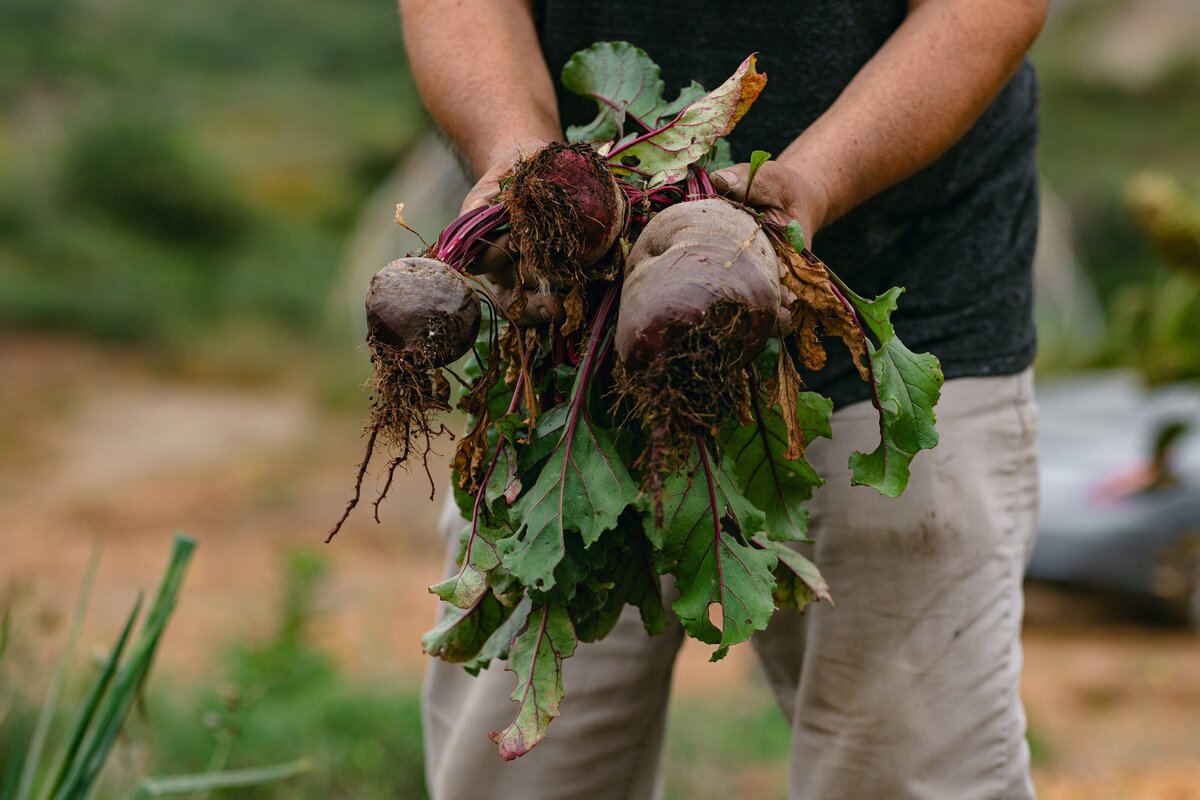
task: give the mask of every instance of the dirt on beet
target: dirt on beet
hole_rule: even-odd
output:
[[[623,226],[626,212],[625,197],[602,158],[587,144],[568,145],[552,143],[519,161],[514,168],[510,184],[504,195],[504,202],[510,216],[513,241],[520,254],[520,268],[525,279],[543,288],[611,278],[615,271],[613,263],[601,263],[601,259],[613,245]]]
[[[635,465],[646,469],[649,490],[657,497],[661,494],[661,478],[689,464],[697,438],[712,438],[720,422],[733,408],[740,419],[749,416],[750,390],[742,344],[745,340],[748,317],[745,307],[735,301],[723,300],[715,303],[697,324],[678,322],[667,324],[662,335],[663,348],[641,369],[630,369],[619,360],[614,363],[614,387],[617,397],[627,405],[629,417],[649,433],[650,444]]]
[[[178,609],[164,640],[156,679],[219,683],[222,650],[230,643],[270,636],[276,624],[286,553],[297,549],[315,551],[328,566],[310,632],[313,642],[335,655],[352,676],[416,684],[424,663],[418,639],[435,617],[435,598],[424,588],[442,575],[445,548],[436,530],[451,445],[436,445],[429,465],[440,486],[438,502],[428,502],[428,481],[421,470],[399,472],[377,526],[368,514],[354,515],[332,545],[322,545],[330,516],[344,505],[347,479],[359,461],[361,416],[321,411],[306,380],[255,390],[163,377],[141,356],[69,341],[5,334],[0,341],[0,596],[15,609],[16,626],[33,663],[53,664],[90,549],[98,541],[104,549],[80,651],[102,649],[114,637],[138,591],[152,588],[166,558],[172,531],[186,529],[201,542]],[[1043,800],[1200,800],[1200,638],[1180,624],[1148,621],[1125,612],[1126,605],[1033,585],[1028,592],[1023,690],[1029,717],[1039,795]],[[707,663],[710,648],[687,644],[675,671],[676,693],[695,702],[746,695],[761,680],[750,647],[736,647],[722,663]],[[778,797],[785,780],[781,764],[758,765],[764,798]],[[368,476],[368,487],[382,488],[377,469]]]

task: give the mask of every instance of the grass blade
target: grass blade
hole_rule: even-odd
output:
[[[50,797],[67,779],[80,748],[91,726],[101,702],[112,681],[142,606],[142,599],[139,595],[118,639],[82,706],[53,768],[50,772],[43,791],[38,794],[39,800]]]
[[[85,572],[83,582],[71,620],[65,647],[45,699],[42,703],[21,772],[21,779],[16,792],[16,800],[28,800],[32,793],[34,781],[53,719],[57,713],[67,671],[73,659],[79,633],[89,603],[92,584],[99,563],[100,548],[98,544],[93,546]]]
[[[2,661],[7,652],[11,636],[12,616],[12,609],[10,607],[5,609],[3,618],[0,622],[0,661]]]
[[[0,787],[0,800],[14,800],[18,782],[21,772],[21,767],[24,739],[22,729],[18,725],[13,739],[12,748]]]
[[[70,767],[68,776],[54,796],[57,800],[71,800],[85,796],[103,766],[148,673],[166,625],[174,609],[188,563],[195,548],[195,539],[181,534],[175,538],[170,561],[146,620],[127,662],[121,669],[99,715],[99,720],[87,738],[85,745]]]
[[[311,769],[311,764],[306,758],[293,762],[265,767],[214,772],[192,775],[163,777],[143,780],[132,800],[148,800],[152,798],[176,796],[227,789],[253,787],[293,777]]]

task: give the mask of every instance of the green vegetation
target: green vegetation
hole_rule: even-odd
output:
[[[314,598],[324,574],[324,563],[315,555],[302,552],[290,556],[281,611],[275,634],[263,644],[237,644],[225,653],[222,686],[197,689],[160,686],[149,705],[155,773],[201,771],[214,750],[228,755],[227,766],[237,768],[304,757],[313,764],[309,773],[285,784],[274,784],[228,793],[230,798],[354,798],[358,800],[424,800],[419,699],[410,681],[398,679],[387,684],[348,680],[329,655],[313,647],[306,630],[312,619]]]
[[[397,160],[423,121],[406,74],[394,5],[367,0],[316,0],[299,9],[280,0],[246,3],[224,0],[195,4],[82,0],[13,0],[0,6],[0,49],[6,65],[0,83],[0,162],[0,327],[57,329],[156,347],[170,355],[200,338],[240,338],[247,327],[267,338],[297,337],[311,342],[323,316],[345,236],[362,200]]]
[[[69,629],[63,654],[33,722],[28,724],[24,714],[0,715],[5,769],[0,778],[0,799],[7,800],[76,800],[109,792],[116,781],[105,782],[106,767],[141,693],[168,622],[173,613],[196,542],[189,536],[177,535],[164,577],[136,637],[132,635],[143,605],[140,594],[114,646],[98,665],[98,672],[85,687],[76,710],[71,714],[60,703],[82,622],[89,604],[91,587],[98,560],[98,550],[94,551],[86,572]],[[266,768],[220,771],[221,764],[211,761],[204,773],[140,781],[133,794],[136,799],[194,794],[201,791],[258,786],[286,779],[308,770],[306,762],[298,761]],[[47,747],[55,735],[55,749]],[[6,629],[10,616],[5,610]]]
[[[301,7],[278,0],[167,3],[141,0],[4,0],[0,10],[0,325],[0,330],[61,331],[144,347],[174,369],[192,359],[221,364],[224,375],[258,378],[317,344],[347,235],[364,198],[399,160],[424,122],[405,68],[394,4],[375,0],[312,0]],[[381,682],[351,679],[305,635],[321,562],[297,555],[277,632],[264,644],[232,646],[202,685],[154,680],[112,747],[144,775],[188,774],[216,768],[239,770],[306,757],[313,768],[298,779],[220,795],[238,798],[424,798],[417,689],[406,675]],[[1105,363],[1159,364],[1165,377],[1197,363],[1196,283],[1173,272],[1139,229],[1123,198],[1130,179],[1147,168],[1177,177],[1194,197],[1200,172],[1200,64],[1193,52],[1138,89],[1090,76],[1080,67],[1098,16],[1115,4],[1099,0],[1066,6],[1034,50],[1043,89],[1041,169],[1075,216],[1075,242],[1114,322]],[[673,708],[667,765],[670,798],[780,797],[787,747],[786,726],[763,688],[734,699],[684,699]],[[24,705],[0,705],[0,798],[16,790],[41,705],[27,698]],[[67,680],[42,753],[54,758],[100,667],[81,678]],[[9,690],[21,642],[10,609],[0,609],[0,689]],[[354,376],[337,375],[328,384],[362,402]],[[1034,736],[1035,756],[1048,759],[1045,742]]]
[[[1171,271],[1152,250],[1123,201],[1126,186],[1141,171],[1151,169],[1195,181],[1200,172],[1200,58],[1194,49],[1173,61],[1157,78],[1137,87],[1120,85],[1110,78],[1090,74],[1085,64],[1096,43],[1097,30],[1117,3],[1107,1],[1071,4],[1034,47],[1033,58],[1038,67],[1042,93],[1042,115],[1039,166],[1048,183],[1066,200],[1075,218],[1075,240],[1081,261],[1107,305],[1123,286],[1135,283],[1161,284]]]
[[[283,600],[275,632],[262,643],[233,645],[224,652],[214,685],[197,687],[156,679],[137,703],[132,702],[153,654],[134,638],[128,665],[115,673],[111,703],[131,713],[119,739],[96,738],[111,748],[112,764],[100,777],[98,800],[125,798],[136,784],[136,797],[202,796],[209,788],[232,800],[322,800],[333,797],[349,800],[425,800],[418,692],[410,678],[382,683],[350,680],[327,654],[313,646],[308,634],[325,564],[314,553],[296,552],[288,559]],[[787,726],[764,685],[757,683],[742,694],[676,703],[671,716],[667,756],[668,798],[706,800],[739,795],[740,787],[754,785],[763,797],[781,797],[788,745]],[[16,790],[36,724],[28,698],[5,715],[0,703],[0,798],[25,797],[6,793]],[[47,731],[45,757],[60,754],[79,709],[105,672],[102,665],[84,683],[64,682],[60,701],[40,704]],[[178,589],[191,544],[185,539],[176,549],[167,590],[171,597]],[[88,715],[90,728],[106,714]],[[145,774],[187,776],[146,779]],[[155,637],[155,625],[139,641]],[[35,753],[33,762],[48,763]]]

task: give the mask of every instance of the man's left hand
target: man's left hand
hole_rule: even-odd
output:
[[[784,226],[794,219],[800,223],[809,242],[817,231],[824,225],[827,206],[827,196],[822,183],[781,162],[769,161],[760,167],[750,184],[747,198],[747,178],[751,168],[747,162],[714,173],[711,177],[714,186],[721,194],[762,211],[770,219]]]

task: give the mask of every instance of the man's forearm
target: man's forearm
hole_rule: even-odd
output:
[[[820,228],[876,194],[906,178],[935,160],[967,131],[1013,73],[1042,26],[1047,0],[993,0],[985,3],[960,0],[912,0],[908,17],[846,88],[836,102],[780,155],[779,160],[818,184],[822,208],[813,225]]]
[[[468,159],[477,176],[487,170],[495,151],[515,143],[560,138],[561,132],[553,85],[538,41],[528,0],[400,0],[404,39],[413,74],[424,103],[437,124]]]

